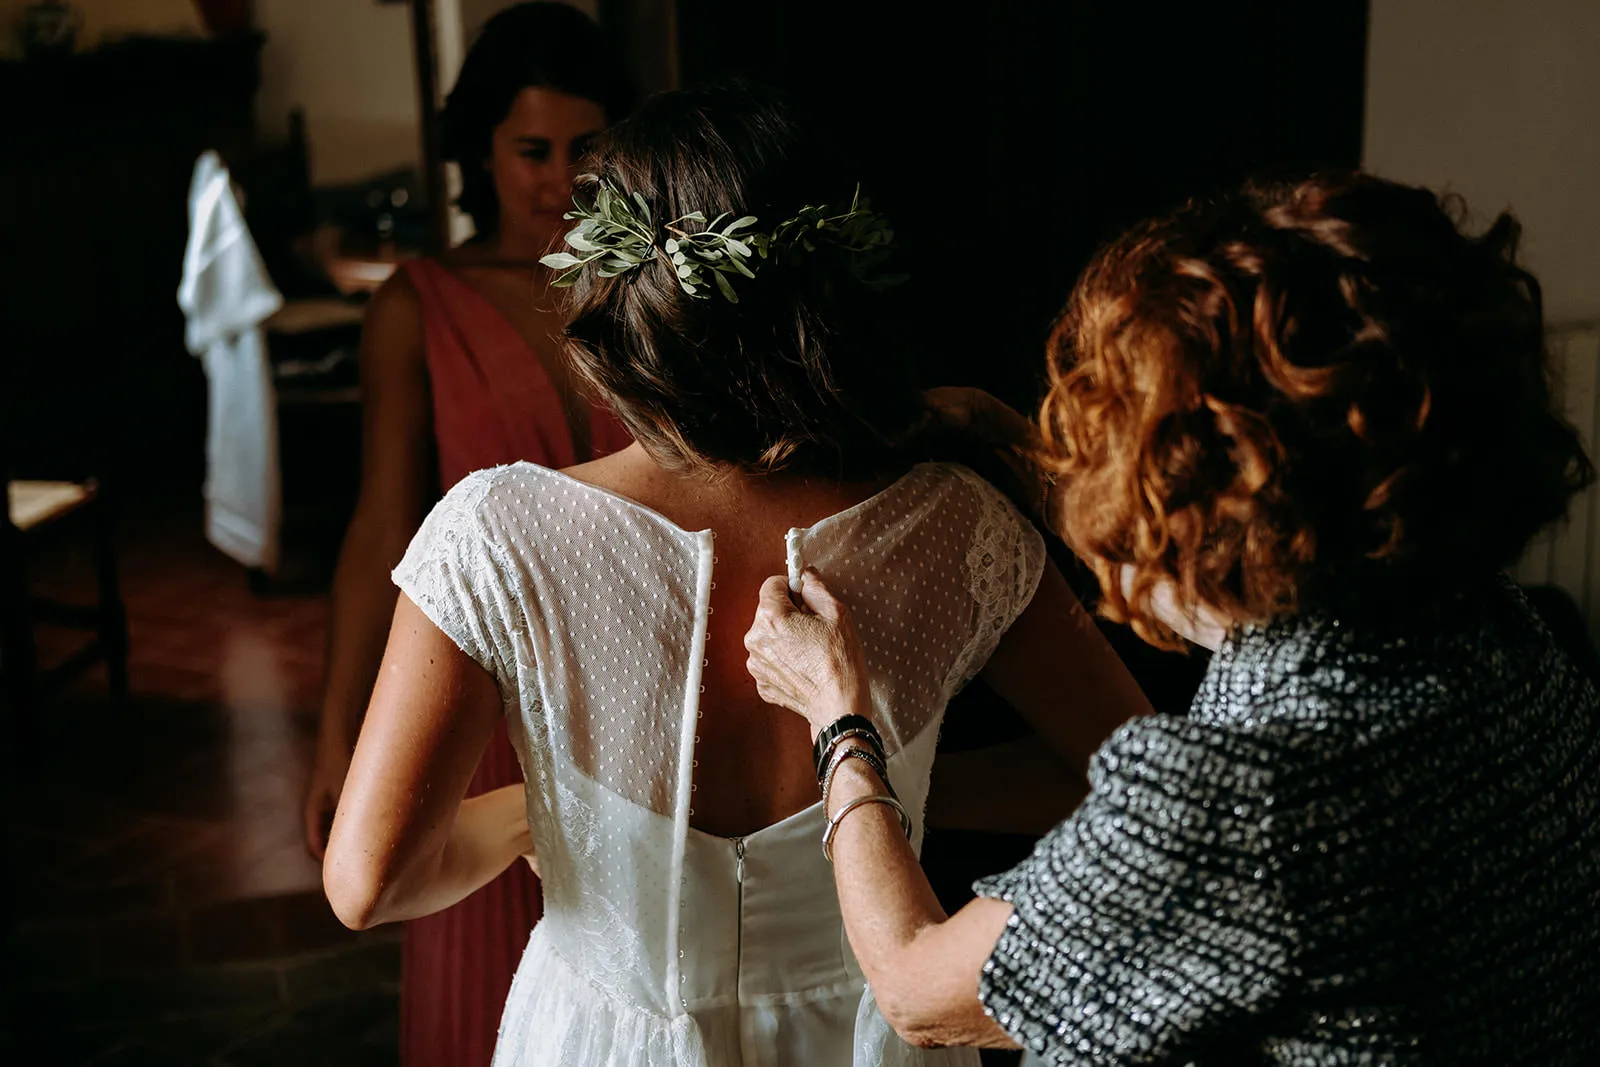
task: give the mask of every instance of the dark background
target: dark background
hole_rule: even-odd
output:
[[[1027,409],[1038,398],[1043,337],[1093,248],[1128,224],[1194,195],[1263,170],[1359,165],[1368,7],[1364,0],[1295,4],[1264,0],[1182,5],[1008,0],[942,6],[859,0],[777,0],[756,5],[733,0],[681,0],[678,11],[682,81],[734,74],[780,85],[821,116],[859,165],[863,187],[892,221],[909,254],[919,316],[917,331],[929,384],[978,384]]]

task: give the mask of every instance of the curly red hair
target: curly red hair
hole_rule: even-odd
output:
[[[1100,252],[1078,283],[1049,342],[1050,390],[1041,410],[1045,463],[1061,480],[1057,517],[1065,538],[1096,572],[1104,594],[1101,611],[1159,646],[1177,647],[1177,636],[1152,611],[1152,595],[1170,581],[1183,602],[1211,606],[1235,621],[1265,621],[1342,591],[1439,588],[1507,566],[1595,475],[1576,433],[1554,410],[1547,371],[1538,284],[1515,260],[1518,223],[1503,214],[1479,237],[1461,232],[1459,202],[1364,174],[1346,173],[1244,189],[1139,226]]]

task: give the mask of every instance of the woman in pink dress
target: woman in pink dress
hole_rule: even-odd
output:
[[[565,227],[576,163],[591,138],[632,104],[627,80],[592,22],[564,3],[525,3],[490,18],[468,54],[441,118],[445,155],[462,167],[461,209],[471,216],[478,236],[443,256],[408,263],[376,293],[368,309],[362,338],[363,444],[361,489],[337,565],[317,757],[303,812],[308,846],[320,860],[364,710],[375,681],[398,594],[389,574],[441,492],[472,471],[524,459],[558,469],[619,449],[630,441],[618,422],[580,396],[553,340],[562,326],[544,287],[550,273],[537,264]],[[453,908],[407,925],[402,955],[401,1052],[406,1067],[487,1067],[516,963],[541,910],[537,879],[520,864]],[[521,771],[502,727],[471,783],[473,795],[521,782]]]

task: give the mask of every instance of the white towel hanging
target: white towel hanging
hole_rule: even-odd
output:
[[[189,235],[177,300],[186,317],[186,347],[201,359],[208,383],[207,471],[205,487],[207,537],[215,546],[244,565],[275,574],[280,556],[281,499],[275,390],[262,323],[282,306],[282,298],[268,275],[246,225],[226,167],[216,153],[208,150],[197,159],[189,194]]]

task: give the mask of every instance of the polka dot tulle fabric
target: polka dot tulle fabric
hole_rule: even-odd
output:
[[[894,1036],[873,1007],[842,933],[830,870],[818,847],[823,818],[818,804],[742,839],[714,838],[689,826],[694,730],[715,553],[714,531],[687,531],[635,502],[529,463],[472,474],[448,494],[426,521],[394,576],[401,589],[499,684],[528,781],[528,813],[544,880],[546,914],[530,941],[506,1008],[496,1064],[592,1064],[600,1067],[803,1062],[820,1066],[977,1063],[970,1052],[915,1050]],[[852,607],[866,648],[875,708],[891,757],[891,776],[914,818],[918,843],[937,730],[947,701],[982,665],[1033,593],[1045,561],[1041,538],[998,492],[963,467],[927,463],[861,504],[787,536],[790,573],[813,565]]]

